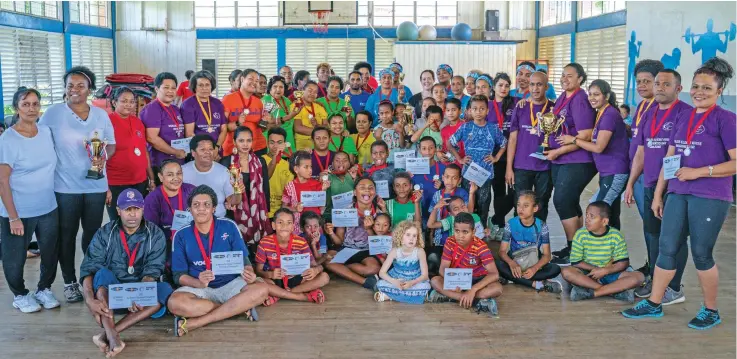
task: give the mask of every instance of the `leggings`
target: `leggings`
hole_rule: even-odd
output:
[[[552,179],[554,184],[553,203],[557,213],[562,221],[577,217],[582,217],[583,212],[580,206],[580,197],[585,188],[597,173],[596,169],[593,163],[572,163],[568,164],[551,164]]]
[[[58,244],[59,262],[65,284],[77,283],[75,264],[76,240],[81,220],[82,230],[82,254],[86,253],[88,247],[96,231],[101,227],[106,196],[106,192],[98,193],[74,194],[56,193],[59,215],[59,227]]]
[[[534,171],[519,169],[514,170],[515,181],[514,185],[515,197],[523,190],[534,190],[539,206],[539,210],[535,213],[535,217],[540,218],[544,223],[547,219],[548,213],[548,205],[553,189],[553,185],[550,171]]]
[[[647,246],[649,266],[649,273],[652,278],[660,249],[661,220],[656,217],[650,208],[654,197],[655,187],[646,187],[644,190],[644,206],[649,209],[643,213],[643,221],[646,241],[649,242]],[[673,278],[669,284],[670,288],[676,291],[680,291],[682,277],[688,260],[688,246],[683,245],[678,251],[675,257],[676,261],[676,272]],[[681,232],[682,238],[678,239],[685,242],[687,235],[688,225],[687,222]],[[666,194],[664,200],[666,204],[670,196]]]
[[[475,205],[474,207],[475,211],[480,217],[482,223],[487,223],[489,216],[489,211],[492,200],[492,187],[493,179],[486,181],[483,186],[479,187],[475,195]],[[462,179],[462,187],[468,191],[469,191],[470,187],[470,182],[466,179]]]
[[[609,223],[613,228],[620,229],[621,227],[620,219],[621,207],[621,196],[624,191],[629,175],[627,174],[614,174],[616,175],[601,176],[599,180],[599,190],[595,201],[603,201],[610,205],[612,212],[610,216]]]
[[[691,252],[694,264],[697,270],[704,271],[714,268],[713,249],[730,207],[730,202],[722,200],[710,199],[689,195],[670,193],[663,212],[657,267],[667,270],[675,270],[677,266],[677,256],[682,247],[686,246],[686,234],[690,235]]]
[[[494,213],[491,220],[493,224],[503,228],[506,224],[505,217],[515,206],[515,190],[508,187],[505,180],[506,168],[506,162],[499,161],[501,162],[494,164],[494,178],[492,179],[493,199]]]
[[[145,199],[148,193],[148,179],[142,182],[137,184],[123,185],[110,185],[109,188],[112,194],[111,205],[106,207],[110,221],[115,221],[119,218],[116,207],[117,200],[121,193],[127,189],[132,188],[138,190],[142,194]]]
[[[531,279],[519,278],[515,278],[508,263],[496,257],[495,262],[500,276],[514,283],[520,284],[528,287],[532,287],[534,281],[541,281],[553,278],[559,275],[561,271],[560,267],[558,265],[550,263],[545,264]]]

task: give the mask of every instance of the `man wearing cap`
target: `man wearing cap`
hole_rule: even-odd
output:
[[[173,290],[168,283],[157,283],[157,305],[144,307],[134,303],[127,310],[124,317],[116,323],[113,310],[108,308],[108,285],[140,282],[158,282],[164,270],[166,255],[166,239],[161,229],[155,225],[143,220],[144,197],[135,189],[125,189],[117,199],[118,220],[107,223],[96,232],[86,253],[80,268],[80,275],[86,305],[98,324],[104,328],[103,332],[93,336],[93,343],[108,356],[114,356],[124,349],[125,344],[120,338],[120,333],[144,319],[155,315],[161,316],[166,310],[165,305]]]

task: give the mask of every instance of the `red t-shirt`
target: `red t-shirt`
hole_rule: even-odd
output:
[[[280,267],[280,259],[277,254],[278,251],[281,255],[304,254],[309,254],[312,258],[312,253],[306,240],[299,236],[293,235],[291,252],[287,253],[288,248],[280,248],[277,252],[278,241],[275,234],[271,234],[261,239],[258,246],[255,258],[256,264],[264,264],[264,270],[269,271]]]
[[[253,140],[252,151],[258,151],[266,148],[266,140],[263,134],[263,130],[257,125],[262,117],[263,103],[257,96],[253,95],[248,98],[243,97],[240,92],[235,92],[227,95],[222,99],[224,110],[228,117],[228,123],[232,123],[237,122],[240,115],[244,112],[244,108],[248,108],[248,113],[245,118],[244,125],[252,131],[253,135]],[[227,156],[231,155],[234,147],[233,140],[233,132],[228,132],[225,142],[223,144],[223,156]]]
[[[443,142],[442,148],[442,152],[448,153],[448,149],[447,144],[450,138],[454,135],[457,130],[463,123],[460,119],[455,126],[448,125],[441,130],[441,135]],[[458,153],[461,157],[460,159],[456,159],[455,163],[456,163],[462,166],[459,161],[465,156],[465,151],[464,144],[461,140],[458,144],[459,150],[458,148]]]
[[[108,185],[125,185],[138,184],[147,180],[147,176],[148,160],[147,145],[144,126],[141,120],[133,115],[129,115],[125,120],[118,113],[115,112],[108,114],[114,129],[116,145],[116,150],[112,157],[108,160],[106,165],[108,181]]]
[[[177,96],[182,98],[182,102],[183,101],[190,97],[194,95],[194,94],[189,88],[189,80],[182,82],[178,87],[176,94]]]
[[[375,77],[371,76],[368,82],[368,86],[374,90],[376,90],[379,86],[378,82]]]
[[[486,243],[474,236],[473,241],[467,249],[460,247],[456,241],[455,237],[451,236],[447,240],[444,246],[441,260],[447,260],[451,262],[451,268],[473,268],[473,278],[486,276],[488,273],[484,266],[495,261]]]

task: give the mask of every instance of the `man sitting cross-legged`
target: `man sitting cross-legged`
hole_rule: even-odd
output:
[[[125,315],[117,324],[114,320],[114,311],[109,308],[108,286],[114,284],[144,282],[156,282],[161,276],[164,270],[166,257],[166,239],[164,233],[154,224],[143,220],[144,198],[136,189],[127,189],[120,194],[117,200],[117,211],[119,219],[108,223],[99,229],[95,234],[86,253],[80,268],[80,273],[86,305],[98,324],[103,327],[103,332],[93,336],[92,340],[107,357],[112,357],[124,350],[125,344],[120,337],[120,333],[135,324],[153,315],[162,309],[172,292],[171,286],[167,283],[157,282],[157,305],[143,307],[135,303],[127,310]]]
[[[575,234],[572,243],[570,258],[571,266],[562,268],[561,273],[564,279],[573,285],[570,295],[570,300],[575,301],[610,295],[616,299],[632,303],[634,299],[633,289],[644,281],[644,275],[640,272],[634,271],[629,265],[629,258],[626,244],[623,235],[616,229],[608,226],[611,209],[607,202],[597,201],[590,204],[586,210],[585,227],[578,230]]]
[[[169,309],[175,316],[175,335],[181,336],[194,329],[241,314],[245,313],[249,320],[258,320],[255,307],[265,301],[268,295],[268,287],[262,283],[256,283],[256,275],[248,258],[248,250],[236,224],[228,219],[215,218],[214,214],[217,203],[217,196],[211,188],[202,184],[194,190],[188,200],[188,205],[193,216],[193,224],[177,231],[174,239],[172,259],[172,270],[175,283],[182,286],[172,294],[169,303]],[[243,268],[240,274],[214,274],[211,261],[212,253],[230,252],[242,252]]]

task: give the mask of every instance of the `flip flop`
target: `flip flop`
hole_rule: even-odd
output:
[[[377,291],[374,295],[374,300],[377,302],[391,301],[392,299],[384,293],[383,292]]]
[[[271,296],[269,296],[263,303],[264,306],[267,307],[272,305],[279,301],[280,299],[279,297]]]
[[[244,313],[245,314],[248,321],[250,321],[257,322],[259,319],[259,317],[255,307],[254,307]]]
[[[323,292],[319,289],[315,289],[317,290],[310,291],[307,295],[307,297],[309,301],[314,303],[319,304],[323,303],[325,300],[325,296]]]
[[[189,332],[188,331],[186,327],[187,323],[187,319],[188,318],[175,316],[174,319],[174,334],[176,337],[180,337],[187,334]],[[183,332],[183,335],[179,335],[179,332],[180,328]],[[179,322],[182,321],[182,323],[180,327]]]

